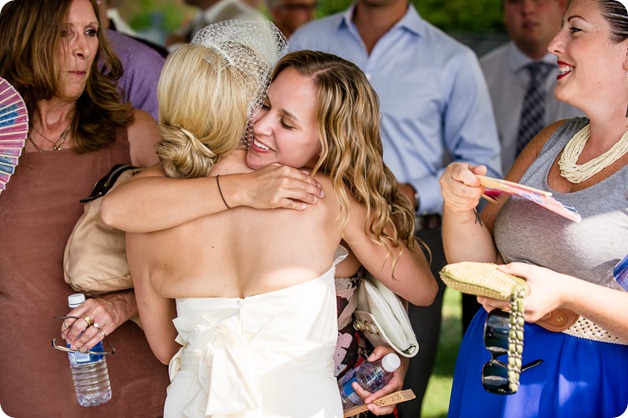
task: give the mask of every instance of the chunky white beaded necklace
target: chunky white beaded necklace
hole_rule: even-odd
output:
[[[588,123],[572,137],[563,150],[562,155],[558,163],[561,175],[570,182],[575,184],[580,183],[588,179],[602,170],[612,164],[628,152],[628,130],[623,134],[620,140],[616,143],[609,150],[584,164],[578,165],[577,161],[586,143],[590,136],[590,128]]]

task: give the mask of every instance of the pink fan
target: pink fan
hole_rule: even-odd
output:
[[[0,194],[6,187],[6,185],[14,173],[24,146],[28,134],[29,126],[28,112],[25,103],[20,95],[11,84],[0,76]]]
[[[531,201],[551,211],[572,221],[577,222],[581,221],[581,216],[574,207],[563,204],[552,197],[552,193],[502,179],[498,179],[484,176],[478,176],[481,183],[485,188],[484,198],[492,202],[496,202],[504,193],[521,197]]]

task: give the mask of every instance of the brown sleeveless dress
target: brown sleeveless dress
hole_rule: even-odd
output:
[[[62,263],[65,244],[82,211],[82,204],[78,201],[89,194],[96,181],[107,173],[115,163],[130,163],[126,130],[121,130],[114,146],[95,152],[79,155],[71,150],[26,153],[21,156],[15,173],[0,198],[0,408],[11,417],[109,417],[162,417],[168,379],[167,368],[154,357],[140,328],[129,320],[107,338],[116,346],[116,354],[106,357],[112,388],[112,399],[106,404],[96,407],[82,408],[76,401],[67,354],[51,348],[51,339],[59,334],[61,322],[52,318],[68,313],[67,296],[75,292],[64,281]]]

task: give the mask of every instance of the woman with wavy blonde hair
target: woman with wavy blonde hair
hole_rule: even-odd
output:
[[[164,132],[176,131],[177,143],[167,159],[159,152],[164,173],[170,177],[200,177],[192,180],[158,180],[168,191],[152,204],[162,214],[163,204],[171,203],[184,213],[191,210],[170,197],[192,192],[197,199],[204,199],[204,189],[193,186],[208,183],[196,181],[209,176],[218,187],[224,211],[187,220],[151,233],[127,233],[127,251],[143,326],[154,354],[164,363],[170,363],[171,382],[164,416],[177,416],[182,411],[194,415],[230,414],[246,412],[287,416],[343,416],[334,375],[334,356],[338,334],[335,274],[342,241],[375,277],[415,305],[431,304],[437,288],[424,256],[414,248],[411,205],[398,193],[395,179],[382,161],[377,97],[358,67],[331,54],[300,51],[281,58],[262,106],[252,119],[252,142],[248,150],[241,146],[228,153],[233,144],[233,135],[219,153],[215,145],[222,140],[206,137],[203,130],[171,122]],[[327,196],[305,210],[258,210],[243,205],[220,189],[222,179],[276,162],[309,169]],[[176,83],[182,80],[178,54],[169,58]],[[175,89],[169,92],[173,101],[161,101],[160,106],[175,107],[184,95]],[[185,166],[199,159],[208,164],[193,174]],[[354,260],[342,269],[342,275],[353,275],[360,266]],[[150,185],[154,177],[133,180],[122,188],[133,183]],[[213,385],[219,377],[220,385],[234,390],[225,394]],[[239,123],[239,139],[251,124]],[[206,120],[200,125],[223,124],[224,120]],[[200,109],[194,114],[200,119],[211,119]],[[172,109],[164,109],[161,118],[164,123]],[[215,101],[225,95],[208,93]],[[189,90],[197,84],[182,83]],[[362,127],[364,117],[373,118]],[[168,171],[189,173],[172,175]],[[162,77],[170,77],[169,68]]]
[[[414,250],[414,210],[408,200],[399,193],[397,180],[383,161],[379,119],[379,101],[376,93],[361,70],[351,63],[337,56],[316,51],[303,51],[287,55],[279,62],[274,72],[273,81],[284,69],[291,68],[314,83],[317,96],[317,127],[321,148],[320,156],[313,169],[314,173],[319,171],[329,176],[340,200],[346,225],[349,214],[349,193],[357,202],[366,206],[367,212],[365,228],[380,244],[386,245],[386,239],[396,248],[401,242]],[[247,155],[248,167],[255,168],[254,150]]]

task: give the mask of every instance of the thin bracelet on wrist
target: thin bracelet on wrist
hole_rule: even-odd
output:
[[[219,193],[222,200],[227,209],[231,209],[231,208],[227,203],[222,192],[219,180],[220,175],[217,175],[216,177],[216,181],[218,188]]]

